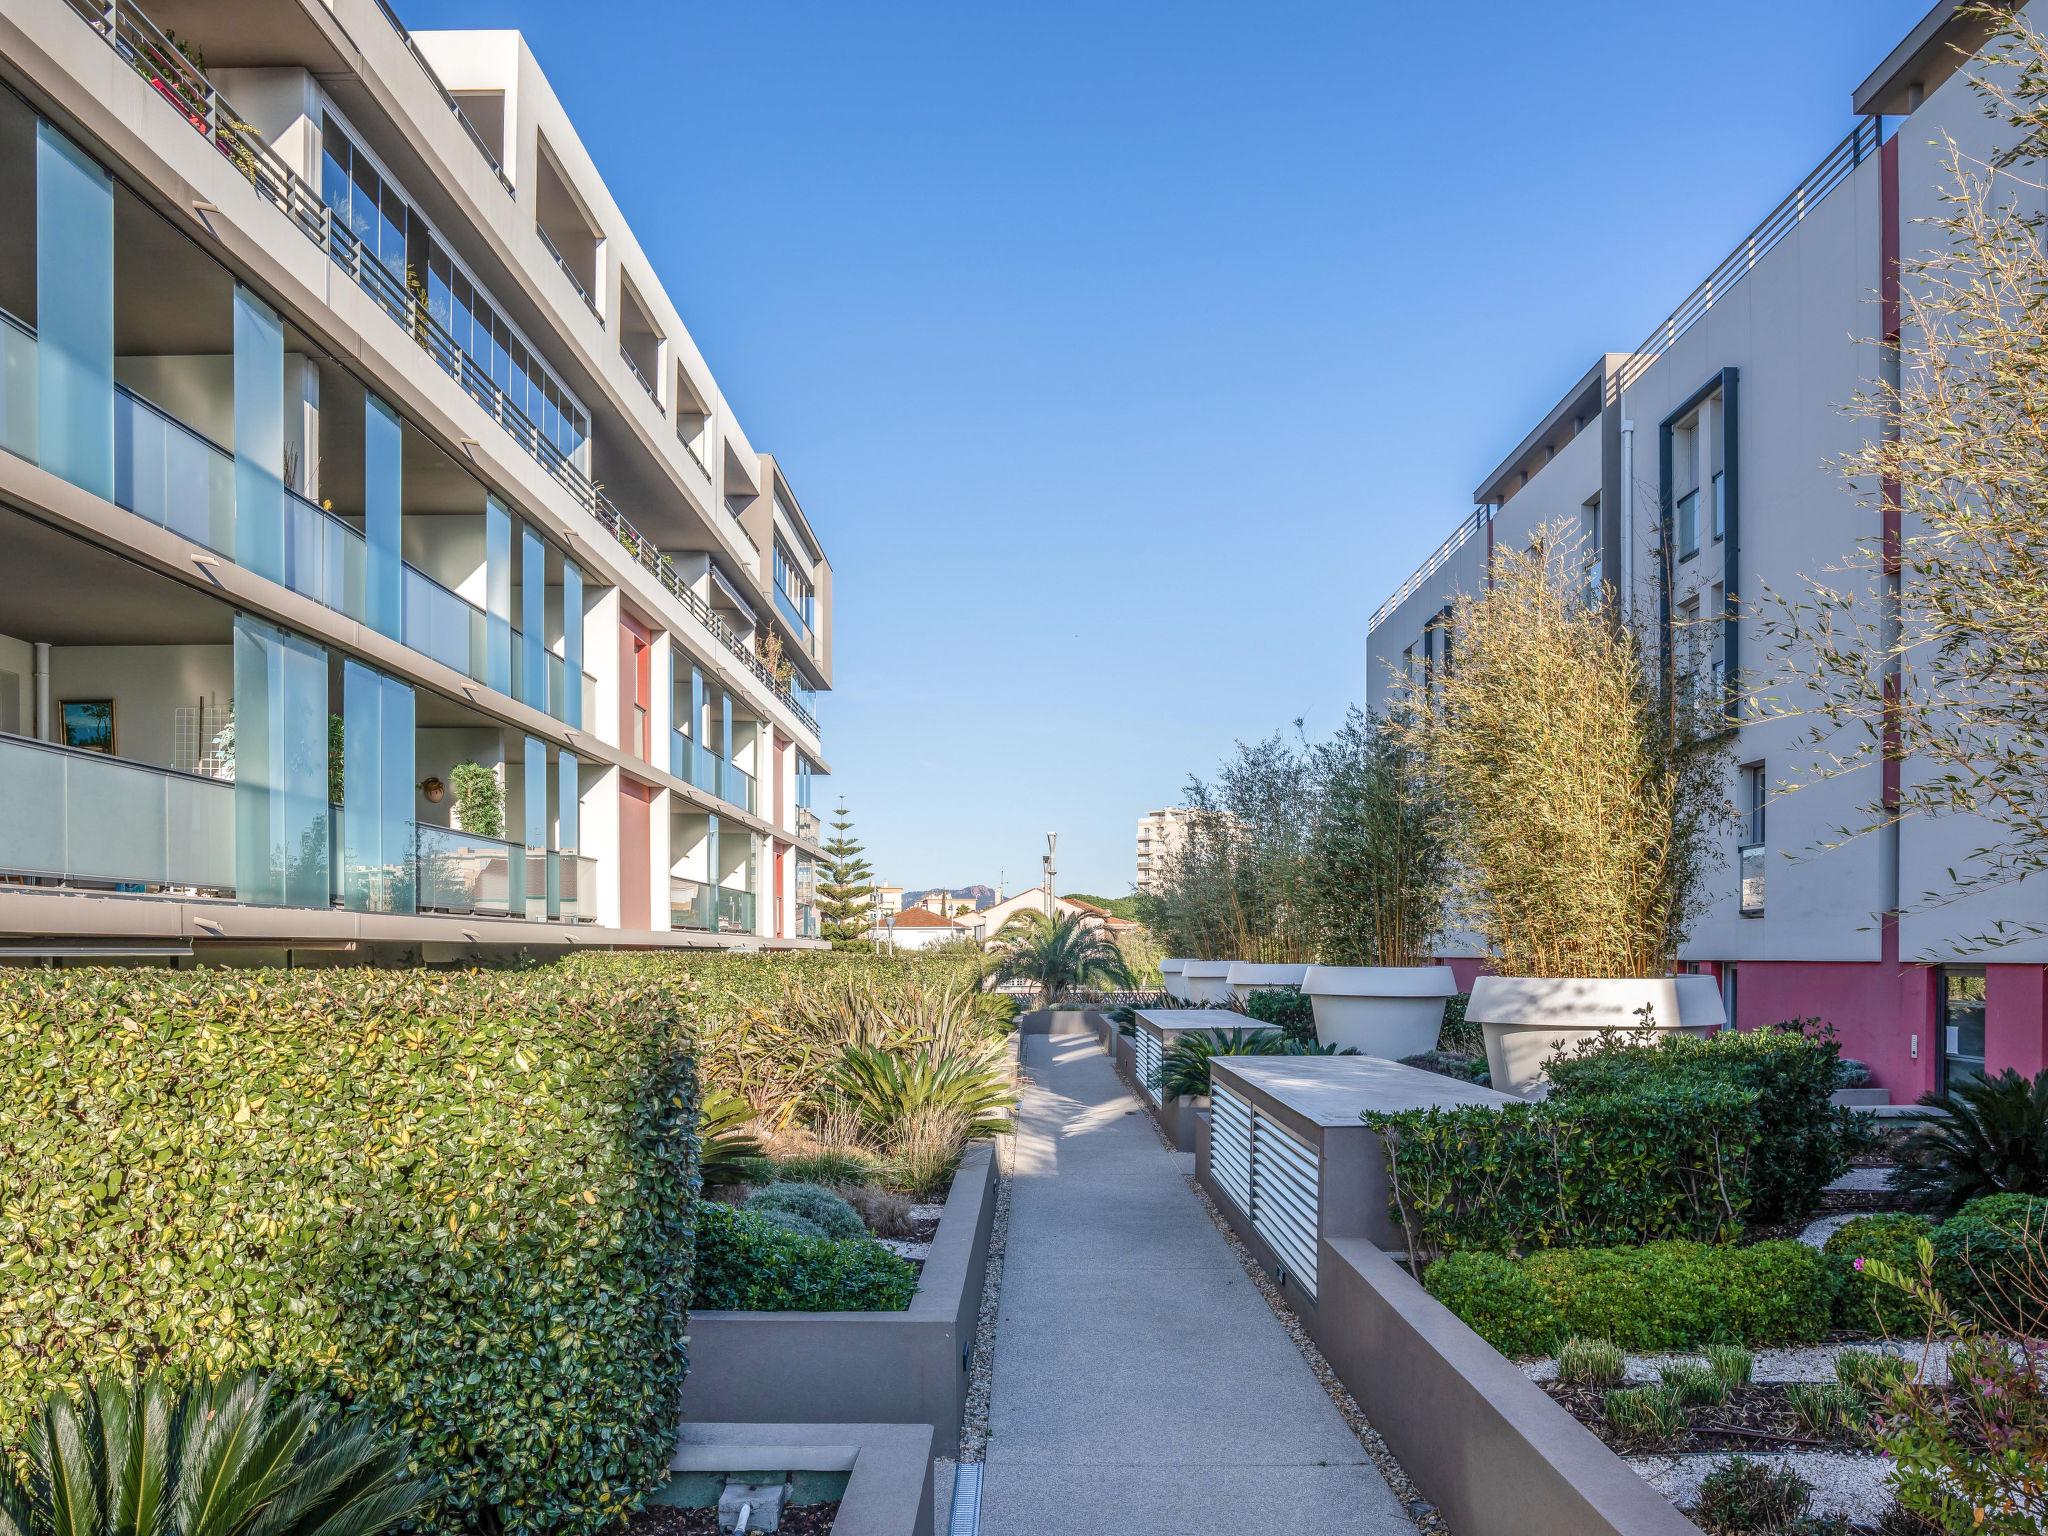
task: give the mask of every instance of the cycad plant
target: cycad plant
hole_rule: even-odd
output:
[[[1275,1029],[1254,1029],[1240,1026],[1227,1030],[1195,1031],[1182,1034],[1161,1060],[1158,1085],[1165,1097],[1206,1097],[1211,1091],[1211,1063],[1215,1056],[1277,1055],[1286,1053],[1286,1037]]]
[[[1947,1217],[1978,1196],[2006,1193],[2048,1196],[2048,1070],[2029,1080],[2010,1068],[1996,1075],[1957,1084],[1945,1092],[1925,1095],[1919,1104],[1938,1113],[1924,1118],[1899,1148],[1900,1165],[1891,1177],[1892,1187],[1912,1205]]]
[[[1025,911],[1014,915],[997,936],[995,975],[999,981],[1024,980],[1039,987],[1042,1006],[1049,1008],[1063,994],[1093,984],[1126,990],[1135,986],[1132,972],[1112,937],[1098,919],[1070,912],[1051,919],[1038,911]]]
[[[284,1397],[267,1376],[252,1373],[236,1379],[171,1385],[159,1377],[101,1379],[76,1397],[59,1392],[47,1401],[30,1425],[25,1452],[26,1475],[0,1462],[0,1536],[369,1536],[414,1518],[437,1494],[431,1481],[406,1479],[404,1446],[374,1425],[341,1417],[309,1396]]]
[[[963,1137],[1005,1131],[1009,1124],[1001,1112],[1014,1104],[997,1049],[992,1046],[977,1053],[944,1055],[928,1049],[904,1051],[852,1043],[844,1049],[829,1082],[829,1095],[857,1116],[862,1129],[887,1141],[902,1123],[925,1111],[943,1111],[960,1117]]]

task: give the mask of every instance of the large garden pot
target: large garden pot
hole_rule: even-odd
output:
[[[1185,1003],[1190,1001],[1184,976],[1184,968],[1189,963],[1185,958],[1169,957],[1160,961],[1163,989],[1168,997],[1176,1002]]]
[[[1650,1027],[1695,1035],[1711,1035],[1726,1022],[1719,987],[1713,977],[1688,975],[1658,978],[1526,978],[1483,976],[1475,981],[1465,1018],[1482,1029],[1493,1088],[1524,1094],[1546,1081],[1545,1065],[1554,1054],[1613,1032],[1637,1030],[1645,1025],[1644,1008],[1651,1009]]]
[[[1277,964],[1238,962],[1230,967],[1226,983],[1239,1006],[1248,1004],[1252,990],[1283,988],[1300,988],[1309,967],[1304,964]]]
[[[1398,1060],[1436,1048],[1447,1000],[1459,992],[1453,972],[1447,966],[1347,967],[1317,965],[1308,968],[1301,988],[1311,1001],[1318,1040],[1323,1046],[1354,1049],[1363,1055]]]
[[[1188,1002],[1195,1006],[1227,1006],[1233,999],[1227,979],[1234,961],[1226,960],[1190,960],[1185,963],[1183,978]]]

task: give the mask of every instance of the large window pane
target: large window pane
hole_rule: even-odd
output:
[[[233,292],[233,383],[235,522],[233,542],[227,550],[241,566],[281,583],[286,581],[283,463],[283,324],[276,312],[238,283]]]
[[[412,824],[414,781],[414,698],[411,687],[350,660],[343,668],[343,899],[350,911],[409,914],[415,907]]]
[[[580,570],[573,562],[565,559],[563,581],[563,609],[565,680],[565,707],[561,715],[563,722],[573,728],[582,728],[583,640],[583,585]]]
[[[38,459],[43,468],[100,497],[112,499],[114,484],[114,379],[113,184],[108,174],[46,123],[37,122],[36,182],[38,377]]]
[[[329,840],[330,750],[327,693],[327,658],[322,647],[237,613],[233,640],[236,885],[239,900],[254,904],[326,907],[330,894]]]
[[[545,587],[546,563],[545,544],[533,530],[521,526],[520,603],[520,626],[522,630],[521,701],[546,711]]]
[[[512,578],[513,544],[512,518],[507,508],[494,496],[487,496],[485,512],[486,555],[486,631],[485,678],[486,685],[508,695],[512,692]]]

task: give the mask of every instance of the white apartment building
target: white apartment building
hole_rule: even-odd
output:
[[[1759,607],[1743,598],[1797,593],[1879,534],[1879,513],[1857,503],[1831,464],[1876,428],[1843,408],[1873,377],[1901,322],[1896,252],[1911,255],[1934,235],[1918,222],[1941,211],[1946,133],[1972,156],[1994,151],[1998,129],[1958,66],[1985,39],[1980,22],[1942,0],[1853,93],[1854,128],[1636,349],[1597,357],[1554,408],[1475,489],[1476,508],[1371,617],[1367,700],[1377,708],[1402,672],[1422,681],[1447,664],[1444,622],[1455,594],[1477,590],[1497,549],[1525,547],[1536,528],[1561,521],[1581,532],[1591,559],[1653,651],[1708,687],[1743,678],[1761,655]],[[2048,1064],[2048,943],[2038,938],[1977,953],[1967,941],[1998,917],[2023,924],[2048,918],[2048,892],[2029,884],[1942,907],[1924,903],[1982,842],[1961,819],[1915,820],[1829,848],[1835,827],[1854,824],[1879,787],[1860,775],[1816,784],[1798,720],[1746,721],[1732,736],[1725,866],[1712,904],[1680,951],[1688,968],[1720,977],[1732,1019],[1745,1028],[1816,1015],[1837,1027],[1846,1054],[1866,1061],[1896,1100],[1909,1100],[1956,1074],[2011,1066],[2030,1074]],[[1484,962],[1474,945],[1454,943],[1449,957],[1467,979]],[[2043,212],[2038,188],[2018,192],[2024,209]],[[1896,527],[1896,501],[1881,516]]]
[[[519,33],[410,34],[381,0],[0,0],[0,661],[0,956],[430,959],[595,946],[815,945],[816,775],[827,771],[814,706],[832,673],[832,565],[781,466],[750,442]]]
[[[1138,819],[1134,886],[1139,892],[1157,892],[1168,861],[1184,846],[1187,834],[1186,829],[1190,811],[1185,808],[1164,808],[1150,812]]]

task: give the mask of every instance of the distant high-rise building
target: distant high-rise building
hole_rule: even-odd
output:
[[[1185,844],[1187,823],[1192,813],[1186,808],[1166,808],[1150,811],[1137,822],[1135,887],[1141,892],[1156,892],[1168,861]]]

